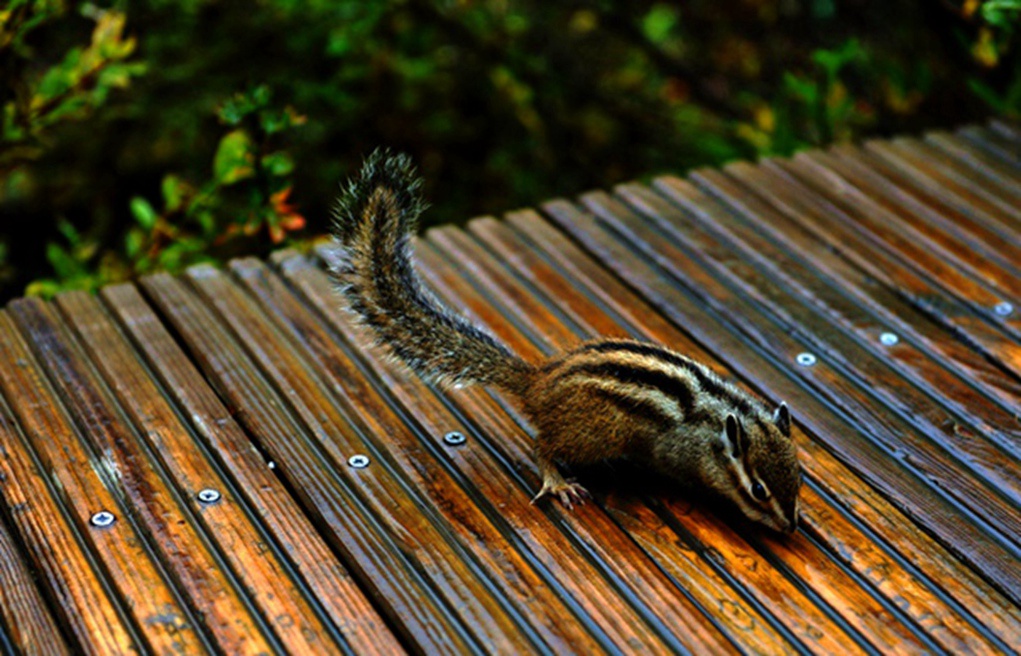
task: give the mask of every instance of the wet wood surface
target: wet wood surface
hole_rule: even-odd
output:
[[[19,298],[0,311],[0,653],[768,653],[1017,653],[1021,634],[1021,127],[998,120],[988,125],[848,146],[616,187],[427,233],[416,241],[418,270],[434,293],[531,360],[600,334],[658,341],[707,364],[769,402],[788,401],[805,472],[801,529],[791,537],[775,535],[619,462],[577,471],[595,499],[571,512],[551,503],[530,504],[540,480],[530,452],[533,432],[512,401],[493,390],[432,388],[389,360],[345,310],[324,269],[332,247],[208,266],[44,301]]]

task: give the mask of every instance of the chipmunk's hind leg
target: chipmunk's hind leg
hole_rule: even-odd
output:
[[[547,457],[538,454],[536,458],[543,481],[541,489],[530,503],[534,504],[544,497],[551,495],[555,497],[569,510],[573,509],[574,504],[582,505],[590,496],[587,490],[572,479],[568,480],[563,477],[555,463]]]

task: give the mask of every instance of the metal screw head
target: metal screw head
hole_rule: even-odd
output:
[[[812,366],[816,364],[817,360],[816,356],[811,353],[806,352],[802,352],[796,356],[796,360],[797,364],[807,367]]]
[[[998,316],[1005,317],[1011,315],[1014,309],[1012,304],[1008,302],[1001,302],[994,306],[994,311]]]
[[[456,431],[452,431],[447,433],[443,436],[443,441],[447,444],[453,446],[464,444],[466,441],[466,437],[461,433]]]
[[[218,502],[222,497],[221,493],[217,490],[209,488],[199,490],[197,497],[199,501],[206,504],[210,504]]]
[[[897,344],[899,341],[899,337],[895,333],[889,332],[885,332],[880,335],[880,341],[883,345],[890,346]]]
[[[93,514],[90,519],[90,523],[97,528],[103,528],[111,526],[116,520],[116,518],[114,514],[108,511],[103,510]]]
[[[358,469],[367,467],[369,464],[369,460],[368,456],[360,454],[351,456],[348,460],[348,464],[352,467]]]

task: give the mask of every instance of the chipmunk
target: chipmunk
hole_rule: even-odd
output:
[[[798,523],[801,470],[791,434],[791,417],[785,403],[770,412],[763,403],[724,380],[707,367],[657,344],[625,339],[595,339],[538,363],[528,363],[479,327],[445,307],[424,288],[412,265],[411,239],[424,206],[420,196],[420,183],[408,157],[378,150],[366,159],[360,173],[347,184],[337,204],[331,230],[345,255],[330,267],[334,278],[355,313],[395,357],[428,382],[459,385],[471,383],[496,386],[518,398],[527,417],[538,431],[534,450],[543,485],[533,501],[554,495],[569,509],[590,495],[580,484],[564,478],[555,463],[586,464],[622,457],[646,466],[688,486],[709,490],[733,503],[747,518],[781,532],[794,532]]]

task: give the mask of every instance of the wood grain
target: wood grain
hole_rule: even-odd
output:
[[[541,584],[560,595],[573,597],[573,605],[582,611],[580,622],[605,640],[604,649],[625,644],[651,652],[664,647],[653,639],[653,633],[668,627],[667,641],[690,648],[713,641],[720,646],[727,644],[714,635],[715,629],[685,599],[661,595],[668,590],[662,576],[641,559],[641,553],[626,542],[607,518],[597,515],[588,519],[597,525],[580,528],[594,546],[605,553],[603,573],[584,559],[563,557],[578,551],[550,518],[529,503],[536,478],[527,435],[508,417],[500,418],[501,410],[487,395],[466,391],[451,394],[449,400],[478,426],[477,430],[463,423],[437,400],[429,403],[430,391],[422,382],[377,356],[368,363],[384,384],[424,426],[433,426],[432,435],[438,435],[453,428],[491,443],[491,449],[502,450],[519,468],[530,466],[530,486],[524,490],[499,459],[482,450],[446,449],[444,455],[457,465],[457,474],[472,483],[473,496],[476,504],[499,503],[498,516],[507,524],[500,526],[502,537],[493,536],[493,545],[500,551],[523,559],[547,577]],[[355,343],[367,344],[364,332],[344,320],[335,303],[335,294],[324,275],[296,257],[281,262],[282,270],[333,325]],[[615,600],[620,587],[640,574],[645,584],[634,596],[642,601],[636,611]],[[537,606],[534,611],[548,624],[556,624],[556,614]],[[517,448],[509,451],[502,447],[511,438]],[[655,618],[653,628],[640,618]],[[581,648],[576,638],[566,644]],[[429,252],[428,247],[420,243],[420,252]],[[691,642],[692,635],[700,637],[698,643]],[[436,270],[427,271],[431,281]]]
[[[108,475],[110,469],[86,447],[83,436],[50,386],[42,368],[6,310],[0,314],[0,385],[20,426],[24,442],[13,435],[6,439],[11,471],[6,484],[14,491],[9,499],[16,522],[26,521],[19,529],[33,545],[37,566],[48,572],[53,592],[61,602],[62,620],[75,633],[80,648],[93,653],[127,653],[140,647],[169,652],[179,648],[201,651],[203,642],[191,613],[182,605],[148,550],[144,538],[113,491],[115,485]],[[112,527],[101,529],[89,525],[91,516],[104,509],[120,518]],[[50,484],[66,519],[48,504]],[[12,310],[22,303],[35,307],[35,301],[15,301]],[[126,617],[126,606],[130,606],[133,618]],[[17,495],[18,487],[31,486]]]
[[[278,548],[297,571],[307,591],[323,608],[348,647],[359,654],[393,653],[400,650],[399,643],[365,595],[281,481],[266,465],[265,460],[227,408],[216,395],[134,286],[125,284],[105,288],[101,293],[111,312],[129,335],[163,385],[162,392],[175,400],[181,417],[188,418],[191,427],[216,459],[240,497],[236,502],[247,504],[245,510],[257,516],[269,537],[251,535],[256,564]],[[153,385],[138,379],[138,387],[119,381],[118,386],[140,403],[153,397],[138,390]],[[161,412],[170,408],[166,400],[160,399]],[[133,369],[140,369],[141,363],[125,364]],[[213,466],[206,465],[211,476]]]
[[[208,541],[199,531],[192,513],[182,504],[179,494],[170,488],[151,452],[144,447],[90,367],[79,347],[63,329],[52,307],[27,298],[12,305],[12,314],[31,342],[50,375],[54,386],[85,436],[95,467],[105,470],[115,484],[114,490],[123,500],[126,520],[128,512],[145,537],[145,544],[172,578],[168,583],[207,619],[208,638],[229,652],[255,654],[271,649],[271,643],[263,627],[207,545]],[[133,606],[140,604],[140,599],[130,596],[127,601]],[[144,624],[149,618],[142,614],[137,620]]]
[[[716,353],[726,353],[728,363],[740,375],[756,387],[770,390],[769,397],[776,400],[785,399],[797,410],[804,427],[856,473],[885,494],[897,506],[942,540],[955,553],[962,554],[1007,595],[1016,599],[1021,593],[1014,555],[996,540],[974,533],[966,509],[942,497],[916,474],[880,452],[855,427],[856,418],[844,413],[834,413],[833,408],[795,382],[802,374],[785,366],[779,370],[776,357],[737,336],[715,316],[706,313],[704,297],[694,302],[676,285],[677,278],[665,279],[662,272],[650,266],[650,254],[636,254],[595,222],[594,218],[565,203],[549,203],[544,206],[561,227],[569,232],[604,261],[611,263],[616,272],[638,289],[664,313],[683,325]],[[700,286],[716,284],[707,274],[695,272],[694,278]],[[662,257],[660,263],[667,266],[684,258],[677,255],[677,259]],[[785,363],[792,361],[794,353],[783,359]]]
[[[829,499],[830,508],[819,508],[818,524],[830,524],[835,513],[845,518],[854,531],[828,550],[852,565],[857,562],[855,554],[858,545],[874,543],[897,562],[904,563],[938,598],[948,591],[958,599],[953,603],[957,613],[968,620],[982,633],[992,626],[1002,640],[991,639],[1002,649],[1021,638],[1021,615],[1015,607],[980,578],[963,562],[951,555],[872,489],[813,441],[799,441],[802,458],[815,479],[810,479],[813,492]],[[717,368],[722,368],[703,347],[691,341],[680,330],[624,284],[532,212],[520,212],[508,216],[508,223],[517,229],[516,236],[524,240],[530,250],[543,253],[546,261],[566,275],[572,284],[564,287],[589,296],[601,307],[609,309],[621,324],[634,326],[640,331],[637,335],[665,343]],[[861,571],[871,579],[890,568]]]
[[[742,332],[779,353],[805,381],[810,381],[819,395],[831,395],[832,402],[845,405],[861,426],[872,426],[874,439],[896,457],[896,451],[911,452],[915,467],[931,479],[953,480],[961,485],[954,496],[984,505],[994,522],[994,531],[1002,527],[1004,539],[1021,531],[1009,502],[1000,501],[982,481],[952,477],[961,470],[953,455],[937,447],[934,441],[954,440],[960,448],[974,447],[973,441],[964,440],[952,430],[946,430],[947,415],[937,414],[926,422],[926,413],[940,412],[931,400],[917,394],[879,360],[848,340],[841,340],[827,322],[796,305],[774,283],[775,278],[754,271],[744,258],[734,257],[733,249],[721,245],[689,224],[682,227],[680,214],[674,212],[672,224],[661,220],[655,227],[607,195],[599,192],[583,196],[583,202],[642,252],[656,259],[667,272],[679,280],[711,273],[714,278],[699,285],[702,298],[725,315],[751,317],[754,333],[742,328]],[[986,453],[983,473],[1017,497],[1015,472],[994,449]],[[806,349],[819,355],[826,366],[799,367],[793,363],[797,353]],[[887,404],[904,404],[900,418],[883,406]],[[901,417],[910,417],[922,427],[914,429]],[[981,459],[969,453],[969,463],[978,466]]]
[[[424,651],[479,652],[471,633],[450,613],[425,578],[429,564],[415,561],[414,536],[392,516],[410,511],[404,490],[381,489],[375,503],[381,515],[374,514],[361,488],[378,488],[377,477],[385,476],[378,467],[360,471],[336,462],[334,439],[359,440],[347,455],[365,451],[359,438],[346,418],[326,427],[307,407],[294,407],[284,398],[300,396],[287,387],[281,395],[246,352],[245,348],[196,294],[179,281],[167,275],[156,275],[141,280],[149,296],[174,327],[210,381],[228,403],[235,416],[258,443],[260,451],[286,481],[321,530],[397,633]],[[250,335],[240,333],[243,343],[261,355],[260,346],[274,347],[267,339],[243,339]],[[256,328],[268,329],[265,318]]]
[[[766,205],[740,196],[734,187],[713,180],[722,197],[719,201],[686,181],[674,177],[657,179],[655,189],[679,206],[688,216],[734,243],[744,258],[768,271],[768,275],[819,311],[829,323],[899,369],[899,373],[915,382],[943,406],[963,416],[982,429],[981,439],[989,439],[1016,456],[1021,429],[1011,411],[1021,389],[1017,381],[956,340],[954,334],[899,296],[882,287],[880,282],[835,254],[788,217]],[[881,336],[890,331],[899,340],[893,345],[882,344]]]
[[[739,164],[728,166],[725,171],[748,191],[764,199],[822,240],[831,248],[864,269],[890,289],[968,339],[969,345],[986,355],[1015,378],[1021,377],[1021,346],[994,315],[992,308],[1000,301],[997,295],[983,289],[959,272],[926,255],[921,261],[911,260],[911,253],[901,252],[865,234],[856,226],[863,213],[853,207],[838,207],[817,196],[776,163],[760,168]]]
[[[763,602],[767,607],[776,608],[782,598],[784,606],[796,605],[789,590],[782,592],[783,586],[774,574],[765,575],[769,569],[749,545],[734,546],[735,535],[730,545],[720,544],[720,534],[729,532],[727,527],[702,513],[688,509],[684,514],[694,520],[688,528],[704,542],[699,548],[712,550],[716,558],[723,559],[729,556],[734,575],[742,582],[744,590],[769,590],[768,596],[764,596]],[[813,587],[829,599],[834,607],[844,606],[842,613],[854,624],[867,601],[861,597],[853,599],[844,597],[853,586],[841,581],[842,575],[826,555],[814,555],[801,549],[794,550],[786,541],[770,541],[773,551],[780,550],[791,568],[803,572],[804,580],[813,580]],[[811,619],[818,612],[814,606],[809,605],[798,617],[788,618],[800,635],[810,636],[814,633],[818,643],[818,634],[827,624]],[[984,642],[966,623],[956,622],[956,627],[969,637],[965,640],[954,637],[947,645],[953,648],[974,647]],[[887,643],[897,639],[885,634],[886,624],[878,620],[871,629],[878,632],[874,639]],[[887,611],[877,609],[871,612],[875,618],[889,617]],[[828,577],[834,579],[829,587],[822,582]],[[934,600],[932,593],[923,589],[921,593]],[[531,270],[514,266],[515,273]],[[575,286],[560,285],[558,289],[569,290]],[[595,313],[591,310],[583,315],[586,320]],[[935,608],[942,614],[942,604],[936,603]],[[557,298],[553,301],[562,308],[561,299]],[[919,615],[924,617],[928,611],[920,610]],[[497,226],[488,225],[489,229],[496,230]],[[473,257],[474,262],[483,258]],[[831,651],[835,648],[830,646],[826,650]],[[457,255],[468,255],[464,251]],[[463,258],[452,258],[459,262]]]
[[[57,303],[69,325],[73,327],[93,361],[139,433],[145,436],[159,465],[173,483],[175,490],[190,506],[197,529],[216,547],[215,559],[227,564],[228,569],[210,560],[205,566],[225,569],[224,575],[234,578],[248,597],[246,605],[254,606],[285,649],[296,652],[314,650],[320,653],[338,653],[337,649],[323,622],[297,584],[288,574],[288,565],[280,560],[262,532],[251,521],[243,503],[189,431],[141,362],[131,345],[94,296],[79,292],[58,295]],[[220,495],[215,503],[205,503],[197,497],[202,490],[214,490]],[[201,592],[203,596],[216,597],[208,592]]]
[[[698,360],[770,404],[789,402],[804,476],[800,530],[784,537],[750,524],[727,507],[622,461],[574,470],[595,497],[572,512],[553,502],[530,503],[541,482],[532,454],[534,434],[516,400],[487,388],[445,389],[425,383],[388,355],[352,317],[324,268],[344,253],[331,246],[232,261],[225,271],[207,265],[54,299],[17,299],[0,312],[0,651],[22,653],[247,653],[270,654],[519,653],[1016,654],[1021,629],[1021,126],[995,119],[987,125],[831,148],[614,187],[526,210],[431,230],[415,240],[416,266],[432,294],[533,362],[596,335],[655,340]],[[98,509],[115,514],[113,526],[98,528],[89,520]],[[797,363],[804,351],[817,356],[812,367]],[[367,456],[367,467],[352,467],[353,455]]]
[[[0,633],[9,647],[22,654],[69,654],[70,650],[59,630],[57,621],[51,612],[34,580],[29,566],[4,521],[0,521]],[[0,469],[0,482],[6,482],[5,478],[9,475],[4,469]],[[0,441],[0,453],[7,451]],[[0,434],[7,435],[7,431],[0,429]],[[7,414],[6,408],[0,414]],[[12,505],[11,512],[16,510]]]

